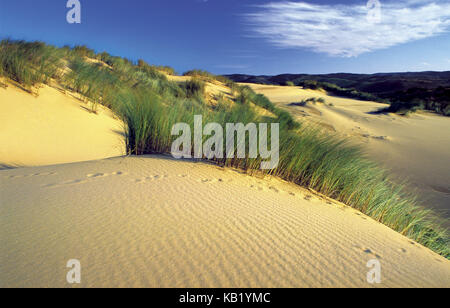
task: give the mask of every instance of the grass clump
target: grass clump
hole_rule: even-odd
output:
[[[230,85],[234,83],[228,78],[224,76],[219,75],[215,75],[209,72],[203,70],[195,69],[191,70],[184,73],[183,76],[187,76],[196,77],[203,79],[210,82],[218,81],[227,85]]]
[[[407,103],[401,102],[397,102],[391,103],[390,107],[384,108],[379,112],[388,112],[395,113],[406,116],[412,113],[414,113],[420,110],[424,110],[425,108],[425,103],[422,101],[418,100],[414,100],[414,101]]]
[[[408,115],[415,112],[423,110],[427,110],[432,111],[445,116],[450,116],[450,90],[447,91],[449,96],[446,99],[442,99],[438,101],[433,100],[433,97],[428,100],[423,99],[415,98],[410,101],[398,101],[391,103],[389,107],[381,109],[379,112],[389,112],[396,113],[402,115]]]
[[[300,102],[295,103],[291,103],[290,105],[295,106],[305,106],[309,103],[315,104],[318,103],[322,103],[324,104],[326,102],[324,98],[320,98],[314,97],[313,98],[309,98],[305,99]]]
[[[48,46],[41,42],[30,42],[20,41],[2,40],[0,43],[0,71],[3,76],[15,81],[27,88],[30,88],[41,83],[47,83],[50,78],[56,78],[62,66],[60,59],[60,51],[52,46]]]
[[[159,74],[176,75],[176,71],[172,68],[168,66],[161,66],[151,65],[144,61],[145,60],[140,59],[139,61],[138,59],[138,67],[145,70],[149,73],[155,74],[155,75]]]
[[[76,55],[80,57],[95,58],[96,58],[96,54],[94,50],[87,47],[88,46],[81,45],[77,45],[72,48],[72,52]]]
[[[286,86],[294,87],[295,86],[294,82],[290,81],[286,81]]]
[[[183,87],[186,93],[186,97],[189,98],[194,98],[201,99],[204,97],[206,86],[205,82],[200,79],[196,78],[191,78],[193,79],[189,80],[185,83],[181,84],[181,87]]]
[[[88,63],[79,58],[75,58],[69,65],[71,71],[65,76],[64,81],[65,86],[81,95],[83,100],[92,103],[91,110],[92,112],[96,113],[98,104],[101,104],[110,107],[109,103],[115,94],[120,84],[120,80],[118,76],[100,64],[94,64]]]

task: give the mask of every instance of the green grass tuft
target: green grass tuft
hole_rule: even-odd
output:
[[[48,46],[41,42],[32,42],[4,40],[0,42],[0,71],[3,76],[22,84],[25,88],[30,88],[40,83],[47,83],[50,78],[57,78],[59,71],[62,66],[60,59],[61,51],[51,46]]]

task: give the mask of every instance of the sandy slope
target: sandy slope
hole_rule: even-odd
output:
[[[0,166],[53,165],[0,171],[0,287],[25,286],[66,286],[66,264],[69,259],[80,259],[82,266],[82,286],[219,287],[305,287],[310,286],[371,287],[366,281],[367,261],[378,257],[382,266],[382,287],[397,286],[450,286],[450,262],[354,210],[294,185],[277,179],[251,177],[238,172],[203,163],[183,162],[160,156],[117,158],[84,162],[76,162],[123,155],[123,125],[106,109],[99,107],[99,115],[87,112],[86,105],[54,88],[43,86],[37,98],[11,85],[8,89],[0,89],[0,144]],[[372,105],[355,101],[356,109],[345,100],[335,99],[336,107],[312,106],[301,109],[285,108],[318,122],[330,122],[323,127],[354,136],[370,145],[374,142],[390,142],[398,137],[390,136],[385,141],[373,138],[380,128],[368,121],[355,132],[353,126],[360,122],[360,111]],[[282,105],[299,94],[282,88],[273,101]],[[227,93],[223,86],[208,84],[207,90],[212,96]],[[409,119],[396,119],[397,123],[409,124]],[[307,98],[312,93],[303,93]],[[68,162],[78,163],[56,165]]]
[[[309,286],[370,287],[366,280],[366,264],[370,259],[379,258],[382,268],[382,287],[403,286],[433,286],[450,287],[450,262],[382,225],[348,207],[323,199],[297,186],[274,179],[261,179],[203,163],[177,161],[161,156],[114,158],[105,160],[44,167],[25,168],[0,171],[0,247],[0,286],[66,286],[66,261],[74,258],[82,261],[82,287],[102,286],[201,287],[305,287]]]
[[[40,96],[36,97],[10,84],[7,89],[0,88],[0,145],[0,168],[19,166],[33,166],[81,161],[91,160],[124,155],[125,145],[123,140],[124,126],[119,120],[115,119],[110,111],[102,107],[98,106],[98,115],[88,112],[89,105],[82,103],[77,99],[63,93],[55,88],[44,86],[38,91]]]
[[[264,94],[277,105],[289,111],[299,118],[320,124],[327,130],[334,131],[363,145],[368,155],[383,165],[401,180],[409,181],[411,190],[417,192],[422,203],[427,207],[436,209],[443,217],[450,218],[450,118],[441,116],[426,112],[404,117],[392,114],[373,114],[372,112],[386,106],[382,104],[328,96],[323,92],[292,87],[258,85],[250,84],[256,92]],[[289,105],[311,97],[322,97],[326,100],[325,104],[311,104],[304,107]]]

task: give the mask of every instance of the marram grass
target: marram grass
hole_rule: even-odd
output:
[[[289,113],[276,107],[265,96],[256,94],[250,87],[241,87],[223,77],[217,77],[207,72],[196,70],[185,73],[195,79],[185,84],[172,83],[155,67],[141,61],[136,65],[129,60],[111,56],[104,52],[97,55],[92,50],[82,47],[58,49],[40,42],[34,43],[7,40],[0,43],[0,75],[14,80],[28,87],[53,78],[69,89],[75,91],[94,105],[102,104],[112,109],[125,122],[127,129],[127,149],[129,154],[169,153],[175,136],[171,136],[171,128],[176,123],[183,122],[193,126],[194,115],[202,115],[204,123],[216,122],[223,125],[227,123],[280,122],[280,160],[277,168],[265,172],[314,190],[348,205],[358,210],[415,241],[450,259],[449,237],[446,229],[440,226],[435,215],[417,204],[413,196],[406,194],[402,186],[391,180],[385,171],[369,160],[358,147],[352,146],[334,135],[328,135],[314,128],[295,121]],[[227,104],[223,97],[215,107],[204,104],[204,86],[207,81],[222,82],[229,86],[236,97],[234,104]],[[262,159],[214,159],[217,164],[243,169],[250,173],[258,171]],[[271,112],[276,118],[260,117],[252,107],[252,103]],[[64,60],[71,71],[63,76],[57,75]],[[87,56],[102,60],[106,65],[85,62]]]

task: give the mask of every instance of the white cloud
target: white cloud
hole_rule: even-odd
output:
[[[256,6],[255,12],[246,15],[252,31],[256,36],[265,38],[276,46],[284,48],[304,48],[334,56],[351,57],[376,50],[385,49],[393,46],[442,34],[450,29],[450,0],[403,0],[391,2],[381,0],[381,20],[375,22],[368,17],[368,9],[365,5],[319,5],[302,2],[275,2]]]

